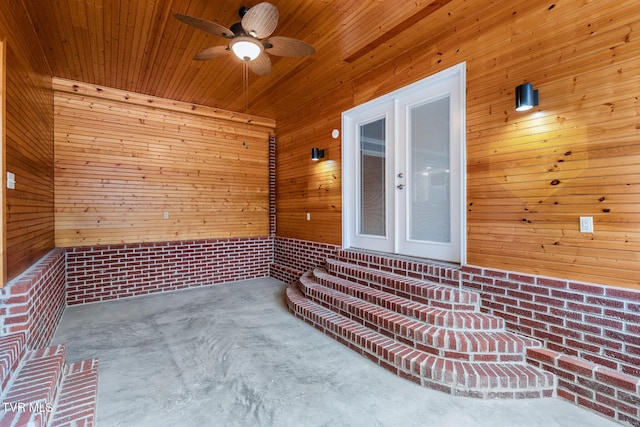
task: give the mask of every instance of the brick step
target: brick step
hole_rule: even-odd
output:
[[[313,280],[319,272],[307,273],[300,278],[300,288],[306,297],[323,306],[380,333],[421,351],[450,359],[489,362],[524,362],[526,358],[526,348],[531,347],[540,347],[540,343],[535,340],[522,337],[506,331],[455,330],[432,325],[381,307],[317,283]]]
[[[460,269],[458,265],[453,265],[449,263],[390,254],[386,253],[366,251],[350,249],[339,249],[333,254],[333,258],[340,261],[374,269],[433,282],[457,286],[459,279]]]
[[[24,333],[19,333],[1,337],[0,338],[0,395],[3,394],[12,378],[12,373],[16,371],[20,362],[25,354],[26,348],[25,344],[26,340]]]
[[[67,366],[61,389],[54,410],[52,419],[49,424],[50,427],[77,426],[91,426],[95,425],[95,417],[97,401],[98,371],[98,361],[94,359],[78,362]]]
[[[550,397],[554,395],[556,380],[554,375],[525,364],[512,362],[492,363],[456,360],[452,360],[423,352],[385,336],[317,304],[304,297],[297,284],[287,287],[286,294],[288,307],[295,315],[350,348],[394,373],[424,386],[452,394],[477,398],[529,398]]]
[[[12,370],[11,378],[0,397],[0,426],[5,427],[31,426],[35,427],[54,426],[82,426],[95,425],[94,416],[96,408],[97,382],[97,361],[87,361],[66,365],[65,360],[66,351],[63,344],[38,350],[24,352],[17,365]],[[11,353],[19,345],[20,339],[16,341],[0,339],[0,342],[14,343],[6,346]],[[13,357],[0,352],[0,360]]]
[[[464,290],[447,285],[437,284],[415,279],[409,277],[360,266],[331,259],[326,260],[327,269],[331,275],[380,290],[388,293],[431,306],[454,310],[478,311],[480,306],[480,296],[475,292]]]
[[[324,286],[396,312],[403,315],[408,316],[435,326],[461,330],[473,330],[496,331],[504,330],[504,319],[476,311],[461,311],[429,306],[425,304],[410,300],[361,284],[356,283],[330,275],[323,269],[313,269],[314,281]]]
[[[0,420],[0,425],[5,426],[17,425],[46,426],[52,411],[62,377],[65,360],[65,349],[63,345],[58,345],[39,350],[29,351],[25,354],[5,392],[0,400],[4,412]]]

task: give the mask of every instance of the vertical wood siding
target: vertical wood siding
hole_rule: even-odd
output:
[[[151,242],[269,235],[269,136],[273,129],[273,121],[239,114],[150,97],[54,78],[55,102],[55,176],[56,245],[61,247],[136,242]]]
[[[279,236],[337,244],[341,243],[340,141],[330,139],[331,128],[339,128],[341,112],[466,60],[467,66],[467,261],[473,265],[590,282],[640,288],[640,100],[640,11],[636,2],[567,0],[557,3],[525,0],[470,10],[459,24],[445,29],[447,20],[463,12],[449,5],[414,25],[407,33],[444,25],[441,35],[414,47],[410,54],[398,55],[382,66],[365,71],[307,105],[278,119],[277,207]],[[514,88],[523,82],[531,82],[540,94],[540,105],[529,112],[514,111]],[[320,168],[307,159],[312,146],[328,149],[332,163]],[[579,233],[579,216],[593,216],[595,233]],[[402,43],[403,33],[388,41],[391,47]],[[365,57],[350,65],[365,68]],[[312,210],[311,222],[306,221],[305,212]]]
[[[6,59],[6,169],[16,175],[16,190],[6,190],[5,206],[6,210],[6,229],[7,278],[12,279],[31,265],[54,247],[53,168],[53,93],[51,87],[51,75],[30,20],[21,1],[8,0],[0,5],[0,38],[5,39]],[[3,176],[2,185],[6,184]]]

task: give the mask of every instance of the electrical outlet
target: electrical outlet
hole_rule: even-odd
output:
[[[306,220],[309,221],[310,221],[311,217],[311,216],[310,212],[307,212],[306,215]]]
[[[163,215],[163,216],[165,220],[169,219],[169,212],[165,211]]]
[[[585,233],[592,233],[594,232],[593,219],[592,217],[580,217],[580,232]]]

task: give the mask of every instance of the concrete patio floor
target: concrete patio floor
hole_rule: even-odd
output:
[[[267,278],[67,308],[52,343],[67,345],[67,361],[99,358],[98,427],[119,426],[276,426],[281,427],[334,426],[365,427],[381,426],[574,427],[606,427],[618,424],[559,399],[485,401],[452,396],[421,387],[388,372],[292,316],[287,310],[283,298],[285,285],[277,280]]]

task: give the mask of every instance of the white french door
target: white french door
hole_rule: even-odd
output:
[[[461,64],[450,69],[343,113],[343,246],[455,262],[464,263],[464,169],[465,65]]]

